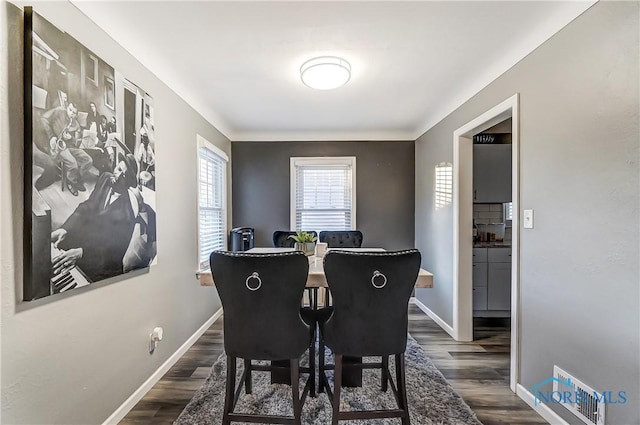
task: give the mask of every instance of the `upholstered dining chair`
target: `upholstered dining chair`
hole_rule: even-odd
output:
[[[319,241],[327,243],[327,248],[361,248],[363,237],[362,231],[321,231],[319,235]],[[329,306],[331,302],[330,297],[330,291],[325,291],[324,296],[324,306]]]
[[[366,420],[385,417],[400,417],[403,425],[410,423],[405,380],[404,354],[407,342],[408,316],[408,303],[420,269],[421,255],[416,249],[390,252],[362,252],[332,251],[327,253],[324,259],[324,267],[327,283],[333,295],[333,312],[325,323],[320,323],[319,375],[320,391],[326,389],[332,404],[332,425],[341,420],[361,419]],[[344,368],[353,373],[362,373],[362,369],[381,369],[381,390],[385,392],[390,384],[398,405],[397,409],[370,411],[340,411],[340,398]],[[381,361],[377,363],[359,361],[347,364],[343,363],[344,356],[354,357],[381,356]],[[334,365],[325,365],[324,356],[325,345],[331,349],[334,357]],[[395,358],[396,382],[390,376],[388,359],[392,354]],[[334,368],[334,386],[332,391],[326,377],[326,371]]]
[[[356,231],[321,231],[319,235],[319,241],[327,243],[327,248],[360,248],[363,240],[363,235],[361,231],[354,230]]]
[[[287,248],[294,248],[295,241],[289,236],[294,236],[298,233],[295,231],[290,231],[276,230],[273,234],[273,243],[274,247]],[[307,288],[307,292],[309,300],[309,305],[313,310],[317,309],[318,301],[318,288]],[[317,238],[318,236],[317,231],[306,231],[311,234]]]
[[[315,396],[315,323],[308,309],[301,310],[300,303],[307,279],[309,263],[306,256],[301,252],[254,254],[243,252],[214,251],[210,257],[211,272],[224,309],[224,346],[227,358],[227,372],[223,424],[228,425],[233,421],[242,422],[285,423],[300,424],[302,406],[309,390]],[[234,413],[234,408],[238,400],[243,381],[246,395],[252,392],[252,371],[277,371],[289,368],[294,417],[277,417],[252,414]],[[244,369],[240,386],[236,389],[236,359],[244,359]],[[309,368],[299,368],[299,358],[309,348]],[[310,373],[300,397],[299,389],[299,372]],[[272,362],[270,366],[253,364],[251,360],[264,360]],[[288,359],[291,365],[275,366],[275,361]]]
[[[289,236],[294,236],[298,233],[295,231],[289,231],[277,230],[273,232],[273,247],[289,247],[293,248],[295,241]],[[316,237],[318,237],[317,231],[306,231]]]

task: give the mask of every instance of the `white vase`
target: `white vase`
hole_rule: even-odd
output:
[[[303,243],[295,242],[294,247],[295,250],[302,251],[305,255],[310,256],[314,255],[315,249],[315,242],[311,242]]]

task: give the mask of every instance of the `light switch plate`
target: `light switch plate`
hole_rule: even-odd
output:
[[[524,209],[523,212],[523,227],[527,229],[531,229],[534,227],[533,214],[533,210],[531,209]]]

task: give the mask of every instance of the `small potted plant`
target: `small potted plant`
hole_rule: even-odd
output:
[[[318,238],[311,233],[301,231],[297,231],[295,235],[288,236],[295,241],[294,248],[297,250],[304,252],[305,255],[310,256],[314,255],[315,249],[315,243]]]

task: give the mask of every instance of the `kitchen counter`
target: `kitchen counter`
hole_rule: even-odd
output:
[[[511,248],[511,242],[479,242],[473,244],[473,248]]]

